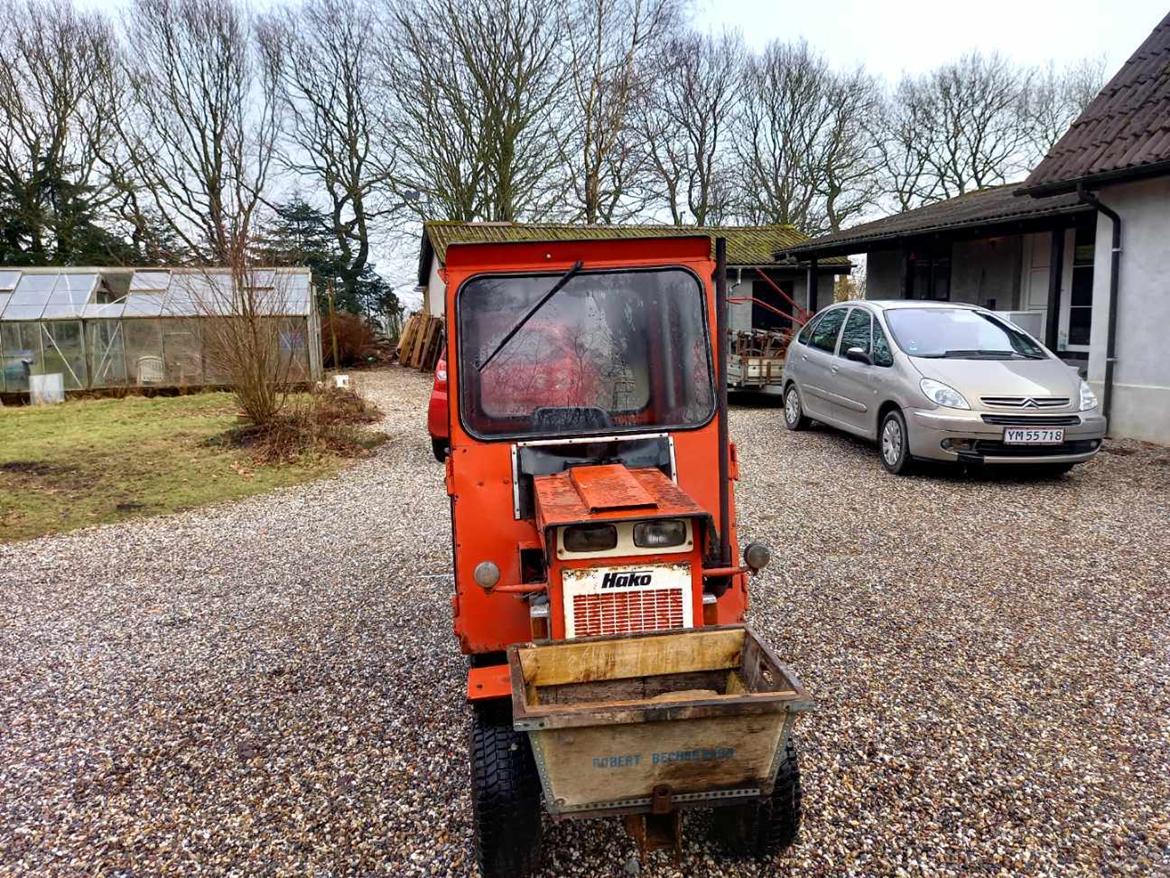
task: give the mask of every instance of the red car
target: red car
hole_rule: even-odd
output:
[[[427,418],[428,431],[431,438],[433,454],[440,463],[444,461],[448,450],[449,436],[448,386],[445,353],[439,360],[436,366],[433,387],[428,407]]]

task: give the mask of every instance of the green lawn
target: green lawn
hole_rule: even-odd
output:
[[[232,397],[224,392],[189,396],[71,401],[57,406],[0,408],[0,543],[140,516],[168,513],[216,501],[230,500],[301,482],[337,471],[343,464],[338,457],[315,455],[291,464],[258,466],[242,450],[204,441],[236,425],[237,410]]]

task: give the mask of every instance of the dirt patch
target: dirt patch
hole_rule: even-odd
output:
[[[42,462],[30,461],[11,461],[4,463],[0,463],[0,472],[23,475],[44,476],[52,475],[62,469]]]

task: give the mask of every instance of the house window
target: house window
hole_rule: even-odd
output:
[[[905,299],[950,301],[951,261],[949,248],[936,248],[932,247],[921,250],[911,250],[907,254]]]
[[[1069,346],[1087,347],[1090,343],[1092,316],[1094,254],[1096,225],[1094,216],[1087,222],[1078,223],[1075,231],[1071,278],[1071,287],[1068,316],[1067,342]]]

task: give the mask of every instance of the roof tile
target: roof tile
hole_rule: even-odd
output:
[[[1165,166],[1170,172],[1170,137],[1165,136],[1170,127],[1170,14],[1166,15],[1145,41],[1107,84],[1025,180],[1022,189],[1035,194],[1072,190],[1079,181],[1087,183],[1154,172]]]

